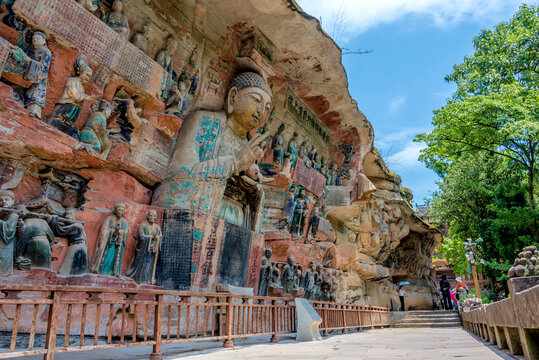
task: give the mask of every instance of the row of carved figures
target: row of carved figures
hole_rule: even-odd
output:
[[[3,17],[3,22],[13,27],[20,32],[19,43],[15,45],[3,40],[3,45],[9,49],[9,55],[4,71],[16,75],[22,74],[23,78],[32,84],[28,88],[14,87],[14,99],[29,111],[32,116],[42,119],[42,110],[45,105],[47,90],[47,79],[52,58],[52,54],[47,45],[47,35],[41,31],[32,31],[23,20],[17,18],[8,3],[8,11]],[[159,91],[159,99],[165,102],[166,108],[165,113],[183,118],[189,99],[197,90],[201,71],[197,70],[179,72],[173,69],[173,58],[178,46],[178,42],[174,37],[169,37],[164,48],[157,55],[155,60],[164,70]],[[76,131],[73,127],[83,102],[93,98],[85,94],[84,86],[90,81],[93,72],[86,60],[86,56],[80,55],[74,65],[75,77],[68,79],[63,95],[58,101],[55,109],[51,117],[57,119],[48,123],[76,138]],[[103,21],[112,28],[121,34],[125,35],[129,33],[127,19],[122,11],[123,7],[122,0],[115,0],[112,6],[112,11],[103,16]],[[153,25],[149,23],[144,26],[142,33],[134,34],[132,43],[148,55],[149,36],[153,33]],[[85,0],[85,4],[95,3],[95,12],[98,8],[99,1]],[[194,59],[189,59],[189,64],[195,65]]]
[[[21,270],[28,270],[32,268],[52,268],[52,248],[56,245],[52,239],[59,237],[67,239],[68,247],[65,257],[59,271],[60,275],[77,275],[90,272],[107,275],[120,276],[122,257],[128,236],[128,224],[124,217],[125,205],[121,203],[115,205],[114,212],[103,221],[92,260],[88,257],[87,237],[82,222],[76,220],[74,214],[75,208],[65,208],[44,198],[14,206],[15,197],[12,191],[0,190],[0,276],[11,275],[14,266]],[[161,248],[162,233],[159,225],[155,223],[157,215],[156,210],[150,210],[147,214],[146,219],[139,224],[136,236],[137,242],[134,257],[126,273],[138,283],[155,284],[157,259]]]
[[[339,270],[333,272],[328,268],[329,264],[320,265],[316,265],[314,261],[311,261],[308,269],[303,270],[300,264],[296,264],[292,255],[288,255],[287,259],[287,263],[282,266],[280,271],[278,262],[271,262],[272,250],[266,247],[261,263],[258,292],[258,296],[266,296],[269,294],[292,294],[296,296],[301,296],[311,300],[328,301],[334,301],[335,297],[337,282],[336,276],[338,276]]]
[[[326,185],[338,186],[342,185],[344,180],[350,177],[349,171],[345,168],[338,169],[338,164],[333,160],[328,167],[326,159],[318,152],[318,149],[307,140],[301,142],[298,133],[295,131],[285,147],[284,133],[286,125],[281,123],[276,133],[272,136],[271,143],[271,147],[273,154],[273,162],[281,168],[280,174],[290,178],[290,173],[295,167],[298,158],[300,158],[306,167],[315,169],[326,178]]]

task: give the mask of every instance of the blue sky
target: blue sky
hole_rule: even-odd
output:
[[[412,141],[416,134],[431,130],[432,111],[442,107],[455,89],[454,85],[444,81],[444,76],[450,73],[454,64],[462,62],[464,56],[473,54],[473,39],[482,29],[491,28],[499,22],[509,20],[522,3],[537,4],[539,0],[528,1],[512,0],[298,0],[299,5],[307,12],[321,20],[323,28],[338,41],[341,47],[351,49],[372,49],[373,53],[364,55],[343,55],[343,62],[348,75],[350,93],[374,127],[375,142],[391,170],[399,174],[403,180],[403,185],[411,189],[414,195],[414,203],[421,204],[424,198],[437,189],[438,176],[417,160],[422,145]]]

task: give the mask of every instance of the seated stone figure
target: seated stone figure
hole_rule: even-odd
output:
[[[220,206],[228,179],[249,169],[264,152],[259,145],[268,134],[257,134],[248,142],[246,136],[249,131],[259,127],[264,123],[271,110],[271,90],[262,77],[254,72],[243,72],[233,78],[227,91],[224,112],[198,111],[189,114],[182,125],[168,169],[167,179],[155,190],[153,204],[159,206],[171,206],[201,210],[215,215],[219,213]]]
[[[93,112],[88,119],[80,134],[80,147],[83,148],[90,153],[100,157],[100,158],[105,159],[111,149],[112,143],[107,134],[107,119],[111,116],[112,110],[112,105],[107,100],[101,100],[93,103],[92,108]]]
[[[73,65],[76,76],[68,78],[62,95],[58,101],[48,121],[49,124],[78,140],[80,134],[79,130],[73,126],[77,119],[83,102],[93,98],[85,93],[85,85],[89,82],[93,72],[87,63],[86,57],[82,54],[78,56]]]

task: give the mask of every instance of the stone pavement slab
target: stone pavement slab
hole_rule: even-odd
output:
[[[166,357],[167,360],[185,359],[192,360],[202,359],[207,360],[217,359],[222,360],[230,359],[239,360],[243,359],[256,360],[274,360],[291,359],[298,360],[307,359],[311,360],[318,359],[330,360],[363,359],[367,360],[376,359],[451,359],[455,358],[480,360],[511,359],[511,357],[478,340],[461,328],[436,329],[430,328],[419,328],[415,329],[399,328],[374,330],[330,337],[318,342],[307,342],[283,341],[279,344],[267,344],[247,346],[239,346],[232,349],[225,349],[193,355],[171,356]]]

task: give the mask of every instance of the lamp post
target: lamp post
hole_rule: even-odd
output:
[[[477,261],[476,260],[476,256],[475,251],[472,245],[472,240],[470,237],[468,240],[467,238],[466,249],[466,253],[465,255],[468,261],[470,262],[474,284],[476,291],[476,296],[481,299],[480,288],[477,274],[476,265]],[[477,242],[481,242],[483,240],[478,238]]]

